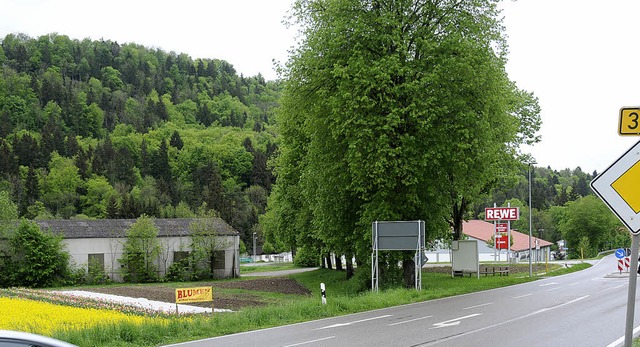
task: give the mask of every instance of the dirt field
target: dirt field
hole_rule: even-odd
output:
[[[268,304],[260,296],[249,293],[232,294],[226,294],[217,289],[225,288],[232,289],[242,289],[252,291],[272,292],[285,294],[304,295],[310,295],[310,291],[300,285],[294,280],[287,277],[270,277],[268,278],[260,278],[237,281],[214,282],[198,284],[198,286],[213,286],[214,290],[214,304],[216,308],[236,310],[250,306],[259,306]],[[77,288],[81,290],[137,298],[145,298],[151,300],[171,303],[175,302],[175,288],[161,285],[129,285],[125,286],[113,286],[82,288]],[[194,306],[210,307],[212,303],[193,303]]]

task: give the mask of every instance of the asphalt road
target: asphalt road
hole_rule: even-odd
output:
[[[236,334],[175,345],[189,347],[216,346],[434,346],[614,346],[623,341],[625,325],[628,278],[610,275],[616,270],[616,258],[608,256],[591,268],[583,271],[524,284],[448,298],[279,327]],[[640,324],[640,307],[635,310],[635,325]]]

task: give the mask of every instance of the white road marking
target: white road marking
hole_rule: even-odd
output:
[[[335,336],[329,336],[331,337],[327,337],[319,339],[293,344],[287,345],[282,347],[291,347],[298,346],[306,344],[310,344],[313,343],[330,339],[335,338]]]
[[[424,319],[434,317],[432,316],[424,316],[426,317],[422,317],[409,320],[394,323],[387,325],[389,326],[393,326],[408,323]]]
[[[462,309],[465,310],[481,307],[493,304],[493,302],[488,302],[490,303],[486,303],[477,305],[464,308]]]
[[[437,323],[433,323],[434,327],[433,327],[429,329],[434,329],[453,326],[459,325],[461,320],[481,315],[480,313],[475,313],[477,314],[473,314],[462,317],[456,318],[441,322]]]
[[[622,345],[625,339],[625,336],[623,336],[606,346],[609,347],[617,347]],[[640,333],[640,326],[633,329],[632,334],[633,335],[635,336],[639,331]]]
[[[339,323],[315,329],[315,330],[319,330],[333,328],[347,326],[354,324],[368,321],[375,320],[388,317],[390,317],[393,315],[384,315],[382,316],[374,317],[346,323]]]
[[[575,282],[568,285],[570,285],[571,286],[579,284],[581,282]]]
[[[464,336],[475,333],[487,330],[494,329],[497,327],[530,317],[544,312],[563,307],[574,303],[589,297],[589,295],[585,295],[585,296],[577,298],[568,302],[564,303],[551,307],[542,309],[517,317],[497,323],[473,330],[469,331],[425,344],[422,346],[431,346],[435,344],[439,344],[448,341]]]
[[[531,294],[526,294],[514,297],[512,298],[517,299],[522,298],[534,295],[530,293]]]
[[[547,292],[553,291],[562,288],[560,287],[553,287],[555,288],[548,289]]]
[[[555,282],[552,282],[548,283],[538,285],[540,286],[540,287],[552,285],[556,285],[559,284]]]

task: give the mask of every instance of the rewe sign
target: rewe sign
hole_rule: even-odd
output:
[[[519,207],[494,207],[492,208],[485,208],[485,220],[490,221],[500,221],[498,220],[506,221],[519,220]]]

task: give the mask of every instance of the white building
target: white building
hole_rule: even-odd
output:
[[[135,219],[110,219],[106,220],[40,220],[36,222],[43,231],[47,230],[62,236],[64,244],[71,257],[72,266],[88,268],[88,263],[100,264],[109,278],[115,281],[122,281],[121,271],[122,265],[117,261],[123,256],[123,246],[126,240],[125,233],[136,221]],[[158,238],[162,251],[156,262],[159,277],[165,275],[170,265],[184,258],[189,254],[191,242],[190,224],[198,219],[180,219],[152,219],[158,230]],[[220,240],[216,242],[220,246],[214,265],[215,276],[222,278],[239,276],[239,233],[220,218],[214,218],[212,224]]]
[[[471,220],[463,222],[463,234],[472,239],[478,242],[479,261],[507,261],[507,250],[496,250],[487,243],[494,235],[494,224],[480,220]],[[512,258],[514,262],[528,260],[529,252],[529,235],[511,229],[511,236],[513,240],[511,246]],[[536,237],[532,237],[531,243],[532,253],[532,260],[541,262],[550,259],[550,252],[552,243]],[[430,262],[451,262],[450,249],[441,244],[436,249],[426,252]]]

